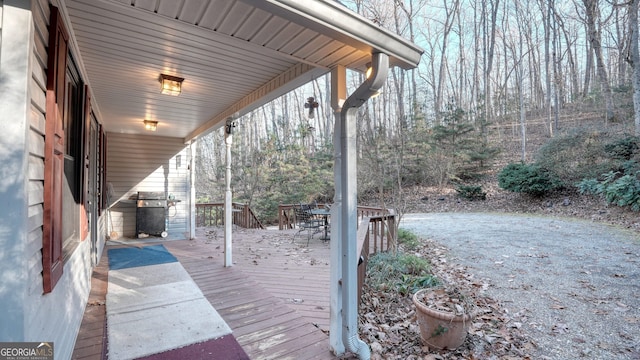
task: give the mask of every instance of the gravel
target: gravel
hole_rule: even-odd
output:
[[[400,226],[421,237],[428,238],[446,246],[450,252],[448,261],[465,266],[478,279],[488,285],[484,291],[486,295],[500,301],[511,319],[536,346],[531,350],[533,359],[640,359],[640,236],[638,232],[585,220],[521,214],[473,213],[424,213],[404,215]]]

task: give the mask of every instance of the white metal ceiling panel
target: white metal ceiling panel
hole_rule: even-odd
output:
[[[266,31],[265,27],[268,22],[272,19],[272,15],[266,12],[259,9],[254,8],[247,18],[247,22],[240,22],[241,27],[237,30],[234,36],[241,39],[249,41],[255,42],[255,38],[256,34]]]
[[[303,48],[310,42],[314,40],[315,36],[317,36],[317,32],[312,31],[307,29],[301,28],[301,31],[292,37],[290,36],[284,45],[280,46],[280,51],[289,54],[296,54],[296,56],[301,55],[296,52]]]
[[[213,0],[210,4],[206,9],[203,14],[197,26],[216,31],[219,25],[226,16],[234,4],[234,1],[220,0]],[[235,19],[239,22],[242,22],[242,19]]]
[[[250,20],[253,7],[241,2],[236,2],[230,9],[230,10],[222,20],[222,21],[216,30],[220,32],[231,36],[235,36],[236,31],[244,24],[245,24]]]
[[[263,25],[261,29],[251,40],[251,42],[259,45],[264,46],[275,36],[282,32],[284,28],[288,25],[288,22],[283,19],[276,17],[271,17],[266,24]]]
[[[145,10],[154,12],[156,11],[156,7],[159,0],[133,0],[132,3],[134,6]]]
[[[186,0],[159,0],[159,4],[157,10],[157,14],[170,18],[175,19],[180,12]]]
[[[205,12],[206,8],[211,5],[211,2],[207,0],[190,0],[185,2],[181,12],[179,15],[178,19],[187,23],[192,24],[197,24]]]

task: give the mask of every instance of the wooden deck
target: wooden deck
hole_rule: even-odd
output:
[[[291,241],[296,230],[255,230],[235,229],[233,235],[234,245],[233,249],[234,267],[223,268],[223,231],[219,228],[199,228],[196,240],[168,241],[162,242],[179,260],[212,304],[232,329],[237,340],[252,359],[335,359],[328,346],[329,308],[329,244],[319,240],[319,233],[306,247],[306,237],[298,235],[295,244]],[[104,332],[105,325],[104,306],[100,305],[106,293],[106,266],[107,260],[105,255],[96,269],[92,283],[92,294],[76,344],[73,359],[106,359],[103,353],[106,348]]]

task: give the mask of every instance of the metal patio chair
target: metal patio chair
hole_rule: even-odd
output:
[[[311,206],[307,204],[301,204],[298,206],[294,207],[294,211],[296,218],[296,222],[299,229],[294,235],[293,242],[294,242],[297,235],[305,231],[306,231],[307,235],[307,247],[310,241],[314,234],[322,232],[322,228],[324,227],[324,220],[315,217],[311,212]]]

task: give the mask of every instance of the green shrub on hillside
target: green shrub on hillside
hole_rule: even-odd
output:
[[[473,201],[478,200],[486,200],[486,192],[482,191],[482,186],[460,185],[455,188],[459,196],[465,199]]]
[[[562,187],[562,182],[551,172],[535,164],[512,163],[506,166],[498,175],[499,185],[503,189],[514,192],[523,193],[534,196],[539,197]]]
[[[623,138],[604,145],[604,150],[607,155],[612,159],[625,160],[630,160],[634,154],[639,150],[640,139],[635,136],[630,136]]]
[[[589,129],[578,129],[567,134],[554,137],[541,147],[536,156],[535,163],[541,167],[555,173],[563,183],[574,183],[585,178],[595,178],[606,172],[619,169],[622,160],[612,160],[605,150],[606,146],[616,135],[604,131]]]
[[[612,172],[603,175],[603,180],[599,181],[596,179],[585,179],[577,184],[579,191],[583,194],[602,195],[609,204],[614,204],[621,207],[629,206],[634,211],[640,211],[640,172],[636,172],[635,175],[629,174],[622,175],[618,172]]]

